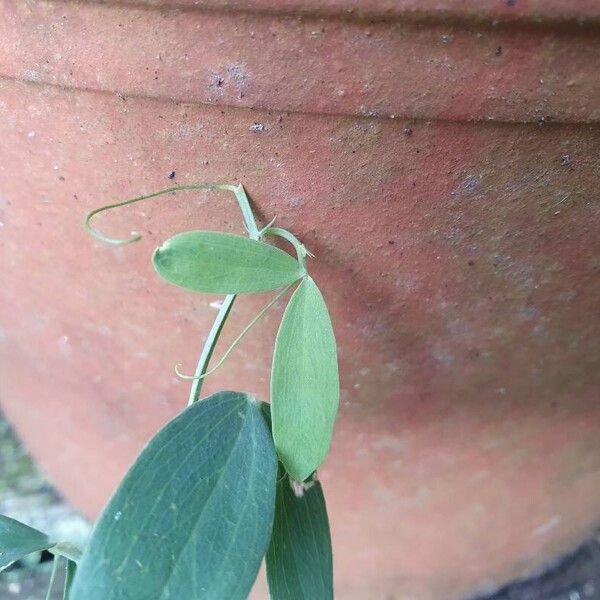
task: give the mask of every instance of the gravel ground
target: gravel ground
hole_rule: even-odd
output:
[[[522,581],[515,582],[505,587],[492,596],[480,597],[474,600],[600,600],[600,533],[583,544],[574,552],[568,556],[561,559],[549,568],[537,575]]]
[[[0,513],[13,517],[49,534],[53,539],[70,540],[83,546],[89,532],[89,524],[62,500],[36,468],[32,461],[14,437],[9,427],[0,414]],[[16,563],[0,574],[0,600],[45,600],[52,563],[49,553],[38,553]],[[52,599],[63,599],[58,581]]]

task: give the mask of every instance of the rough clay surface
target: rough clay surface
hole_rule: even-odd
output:
[[[179,230],[197,228],[241,231],[232,198],[211,194],[183,194],[98,219],[98,226],[113,236],[140,230],[146,237],[136,246],[111,249],[88,238],[80,225],[86,212],[100,204],[155,189],[177,182],[245,182],[262,216],[294,231],[317,257],[311,270],[330,304],[340,350],[342,402],[332,453],[321,473],[330,509],[336,556],[336,585],[340,599],[393,598],[448,600],[490,591],[572,550],[600,524],[597,491],[600,485],[600,368],[598,355],[600,110],[599,38],[584,5],[577,20],[555,12],[573,13],[573,3],[551,2],[547,20],[486,18],[381,20],[272,14],[268,11],[165,10],[110,4],[10,0],[0,5],[0,254],[0,391],[5,412],[61,490],[90,516],[96,514],[144,442],[185,403],[187,384],[174,377],[172,366],[180,361],[190,371],[220,299],[171,288],[154,276],[149,259],[153,248]],[[243,344],[205,390],[242,389],[267,398],[271,342],[281,314],[280,306]],[[265,298],[250,297],[238,301],[222,347],[251,319]]]

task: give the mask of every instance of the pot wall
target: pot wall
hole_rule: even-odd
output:
[[[376,22],[340,15],[337,3],[324,4],[328,17],[290,15],[311,5],[284,4],[285,16],[274,15],[275,4],[247,4],[243,11],[179,10],[79,3],[4,1],[0,17],[0,245],[4,272],[0,295],[0,390],[3,407],[28,445],[67,497],[94,517],[145,441],[186,403],[188,385],[173,376],[175,362],[191,371],[220,299],[172,288],[155,277],[149,260],[153,248],[175,232],[191,228],[242,231],[232,198],[215,194],[184,194],[97,219],[104,232],[126,236],[134,228],[146,236],[135,246],[111,249],[87,237],[81,226],[84,215],[97,205],[170,185],[167,174],[175,169],[177,182],[244,182],[262,216],[294,231],[317,257],[312,268],[330,306],[339,342],[343,400],[331,455],[321,472],[331,512],[338,598],[446,600],[488,589],[529,572],[574,546],[600,522],[595,494],[600,483],[599,325],[597,311],[600,233],[597,194],[599,167],[599,37],[589,25],[597,15],[581,8],[582,27],[572,23],[573,5],[556,1],[547,8],[552,24],[531,22],[543,10],[538,3],[521,3],[513,15],[502,2],[481,10],[473,2],[457,13],[455,3],[445,3],[454,24],[413,14],[409,4]],[[270,350],[283,307],[278,307],[206,385],[206,390],[243,389],[268,398]],[[262,296],[238,300],[222,349],[266,301]]]

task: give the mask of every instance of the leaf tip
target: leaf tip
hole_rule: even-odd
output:
[[[306,492],[315,485],[316,477],[312,477],[314,478],[308,480],[302,481],[297,481],[293,479],[289,479],[290,486],[296,498],[302,498]]]
[[[247,402],[251,405],[257,405],[259,404],[259,400],[252,394],[246,394],[246,398]]]
[[[159,246],[155,248],[154,253],[155,256],[168,250],[170,246],[170,239],[167,239]]]

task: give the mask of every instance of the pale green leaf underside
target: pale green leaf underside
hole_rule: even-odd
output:
[[[271,531],[275,498],[276,457],[267,426],[260,412],[259,403],[249,395],[235,392],[222,392],[193,404],[172,421],[151,440],[128,473],[98,521],[88,547],[78,567],[70,600],[172,599],[245,600],[255,579],[261,561],[266,551]]]
[[[238,235],[207,231],[188,231],[172,237],[156,250],[153,257],[153,264],[159,275],[171,283],[193,291],[220,294],[236,294],[269,291],[288,285],[301,278],[304,272],[298,261],[290,255],[276,247]]]
[[[0,515],[0,570],[11,563],[22,558],[31,553],[44,550],[50,548],[55,544],[45,534],[18,521],[4,515]]]
[[[285,311],[276,340],[271,379],[271,408],[273,436],[278,454],[290,476],[299,481],[305,480],[323,461],[330,447],[332,432],[339,400],[339,386],[336,343],[328,311],[321,294],[313,280],[306,276],[294,293]]]
[[[332,551],[326,507],[320,483],[316,480],[302,497],[297,497],[292,490],[288,477],[284,475],[277,484],[276,506],[272,537],[266,558],[267,574],[271,600],[333,600],[333,582]]]

